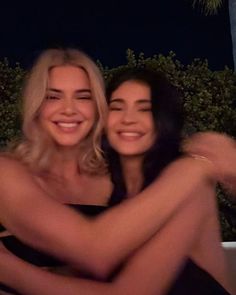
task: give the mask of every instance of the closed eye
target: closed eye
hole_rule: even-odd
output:
[[[123,110],[124,106],[123,103],[116,101],[111,101],[109,105],[109,111],[119,111]]]
[[[151,108],[143,108],[139,109],[139,111],[144,112],[151,112]]]
[[[75,98],[78,100],[90,100],[93,98],[90,96],[79,96]]]
[[[60,97],[55,95],[46,95],[45,99],[50,100],[56,100],[60,99]]]
[[[121,111],[122,109],[122,107],[114,106],[110,106],[109,109],[109,111]]]

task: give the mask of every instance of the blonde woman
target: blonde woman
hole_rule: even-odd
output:
[[[149,244],[138,251],[114,284],[102,284],[54,275],[33,267],[28,273],[26,281],[28,286],[22,286],[24,279],[19,274],[17,265],[31,267],[18,259],[4,253],[0,263],[5,263],[5,256],[10,259],[5,268],[1,281],[25,294],[42,294],[42,287],[49,295],[53,287],[58,289],[56,293],[67,294],[80,290],[89,294],[104,294],[113,290],[119,294],[125,290],[132,292],[137,289],[140,294],[147,290],[144,280],[141,284],[142,288],[134,283],[141,274],[139,264],[145,262],[151,250],[168,245],[174,237],[166,234],[176,228],[175,221],[189,214],[189,207],[200,204],[199,189],[203,189],[202,196],[206,197],[209,191],[209,179],[215,179],[213,168],[207,163],[186,158],[178,160],[165,170],[161,176],[135,198],[116,207],[93,219],[89,219],[59,203],[75,205],[81,210],[89,208],[89,213],[95,209],[99,212],[105,210],[111,190],[111,186],[104,161],[100,154],[99,143],[106,105],[104,100],[102,79],[94,63],[82,53],[75,50],[48,50],[38,59],[29,76],[24,92],[25,106],[23,130],[24,139],[12,153],[2,155],[0,162],[0,214],[2,224],[13,234],[31,246],[65,261],[84,274],[98,278],[106,278],[114,268],[155,234],[170,218],[174,220],[162,231],[164,239],[159,233]],[[158,266],[150,267],[148,281],[153,278],[159,271],[165,279],[158,282],[158,287],[161,293],[174,278],[185,257],[185,248],[193,239],[191,226],[182,236],[187,240],[174,259],[167,256]],[[15,238],[11,236],[3,242],[7,249],[25,260],[30,261],[24,254],[29,250],[24,244],[19,247]],[[176,270],[170,273],[165,271],[166,262]],[[39,253],[39,266],[49,266],[41,262],[43,254]],[[193,220],[193,225],[203,220],[197,216]],[[35,276],[32,285],[28,281],[31,273]],[[182,169],[190,171],[187,176],[179,173]],[[46,286],[42,279],[45,274],[49,280]],[[157,289],[153,282],[149,287]],[[38,255],[32,250],[33,257]],[[51,278],[56,284],[51,284]],[[30,262],[37,264],[34,259]],[[37,285],[37,280],[42,286]]]

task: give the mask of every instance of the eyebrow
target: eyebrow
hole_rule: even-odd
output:
[[[91,93],[91,90],[89,89],[79,89],[74,92],[80,94],[83,93]],[[47,91],[50,91],[58,93],[62,93],[63,91],[59,89],[53,88],[47,88]]]

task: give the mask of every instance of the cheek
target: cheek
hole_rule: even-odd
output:
[[[93,108],[89,113],[88,118],[90,119],[91,123],[91,124],[95,125],[96,124],[98,120],[98,116],[99,116],[97,111],[95,111],[97,110]]]
[[[43,109],[41,109],[38,116],[38,120],[39,124],[43,125],[45,120],[49,117],[48,112]]]
[[[46,118],[50,116],[55,110],[55,105],[46,103],[43,103],[43,104],[39,110],[39,118]]]
[[[108,113],[107,122],[107,128],[111,129],[118,124],[119,124],[120,120],[121,113],[119,112],[110,112]]]
[[[106,126],[106,131],[107,137],[110,141],[112,139],[112,135],[114,134],[116,124],[116,120],[115,116],[111,115],[108,115]]]
[[[78,106],[78,110],[86,115],[87,117],[95,120],[95,119],[97,116],[97,109],[95,104],[93,103],[91,104],[87,104],[86,106],[86,104]]]

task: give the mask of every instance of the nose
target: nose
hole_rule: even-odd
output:
[[[127,111],[126,109],[123,113],[122,120],[123,124],[132,124],[136,122],[137,120],[137,113],[135,111],[127,109]]]
[[[67,115],[71,115],[76,113],[76,108],[75,101],[71,98],[67,98],[69,99],[64,99],[62,108],[62,112]]]

